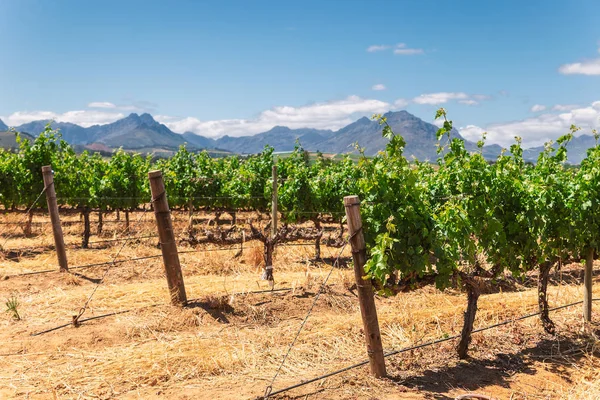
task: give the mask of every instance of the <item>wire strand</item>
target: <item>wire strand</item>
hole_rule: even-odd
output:
[[[274,383],[285,363],[290,353],[314,308],[327,282],[336,266],[337,264],[339,267],[339,260],[348,243],[360,230],[357,230],[354,234],[350,236],[340,250],[334,263],[332,263],[330,270],[322,283],[305,317],[299,327],[294,338],[290,344],[286,353],[283,358],[270,383],[266,388],[264,398],[267,399],[271,394],[272,388]]]
[[[266,399],[271,396],[283,393],[311,383],[313,383],[330,377],[368,364],[370,360],[364,360],[355,364],[312,378],[279,390],[270,392],[269,395],[263,398]],[[410,351],[431,346],[459,338],[461,335],[457,334],[449,337],[435,340],[418,345],[416,345],[388,352],[384,354],[384,358]],[[472,334],[481,332],[519,321],[539,315],[541,312],[536,312],[513,319],[503,321],[499,323],[473,330]],[[547,311],[551,312],[574,306],[583,303],[583,301],[578,301],[572,303],[551,308]],[[594,299],[591,301],[600,301],[600,299]]]

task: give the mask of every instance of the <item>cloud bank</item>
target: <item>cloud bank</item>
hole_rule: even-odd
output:
[[[538,116],[517,121],[493,124],[483,127],[467,125],[458,129],[466,139],[474,141],[479,140],[484,131],[488,132],[487,143],[496,143],[507,147],[514,143],[514,136],[522,137],[524,147],[530,147],[539,146],[550,140],[554,140],[560,136],[569,132],[569,127],[573,124],[583,129],[577,134],[590,134],[592,129],[598,129],[600,125],[600,101],[596,101],[587,106],[574,108],[567,112],[561,113],[545,113]],[[555,110],[563,109],[563,105],[558,105],[551,108]]]
[[[387,112],[393,107],[390,103],[373,99],[365,99],[358,96],[350,96],[342,100],[317,103],[299,107],[285,106],[274,107],[260,113],[255,119],[238,119],[203,121],[193,117],[189,117],[181,119],[174,117],[157,114],[156,119],[176,132],[184,132],[189,131],[209,137],[218,137],[226,134],[230,136],[239,136],[258,133],[266,131],[277,125],[281,125],[293,128],[338,129],[353,122],[356,116]]]

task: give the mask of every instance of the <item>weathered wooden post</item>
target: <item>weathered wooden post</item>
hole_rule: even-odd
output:
[[[187,301],[185,289],[173,228],[171,216],[166,195],[164,183],[161,171],[155,170],[148,173],[150,184],[152,199],[159,237],[167,281],[172,305],[185,305]]]
[[[52,227],[55,245],[59,266],[59,270],[62,272],[68,272],[68,264],[65,245],[58,208],[55,188],[54,185],[52,166],[43,166],[42,171],[43,179],[46,190],[46,196],[48,209],[50,216]]]
[[[346,214],[354,265],[354,270],[360,307],[368,353],[371,372],[375,377],[386,377],[386,371],[384,356],[372,285],[370,280],[362,279],[365,275],[364,266],[366,262],[366,249],[364,237],[362,230],[362,222],[360,212],[360,201],[358,196],[347,196],[343,198]]]
[[[586,260],[584,276],[584,297],[583,301],[584,313],[584,320],[587,322],[591,322],[592,306],[592,275],[593,271],[594,249],[590,248],[587,252],[586,256]]]
[[[273,164],[272,169],[272,178],[273,182],[272,191],[273,191],[272,196],[272,208],[271,213],[272,211],[271,222],[271,237],[274,238],[277,233],[277,227],[278,223],[277,219],[278,217],[277,202],[278,193],[277,174],[277,166]]]

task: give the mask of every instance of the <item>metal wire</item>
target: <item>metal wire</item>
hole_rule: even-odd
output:
[[[312,378],[282,389],[265,394],[264,399],[266,399],[271,396],[289,391],[297,388],[347,371],[356,368],[369,364],[369,360],[363,360],[361,362]],[[385,358],[406,352],[438,344],[459,338],[462,335],[454,335],[449,337],[435,340],[418,345],[416,345],[388,352],[384,354]],[[519,317],[519,318],[507,320],[485,327],[476,329],[472,331],[472,334],[481,332],[519,321],[539,315],[541,312],[536,312]],[[574,306],[583,303],[583,301],[578,301],[576,302],[548,309],[549,313],[550,312]],[[591,301],[600,301],[600,299],[594,299]]]
[[[79,321],[79,324],[90,321],[109,317],[141,310],[148,308],[151,308],[163,305],[166,303],[155,303],[153,304],[136,308],[107,313],[83,319]],[[257,294],[278,292],[287,291],[293,290],[295,288],[280,288],[278,289],[272,289],[243,292],[232,293],[233,296],[252,294]],[[45,330],[39,332],[33,333],[29,336],[38,336],[58,330],[72,325],[72,323],[67,323]],[[188,304],[203,300],[199,298],[188,300]],[[0,354],[0,356],[7,356],[18,355],[20,354]]]
[[[264,398],[267,399],[271,394],[273,385],[298,338],[314,308],[327,282],[336,266],[337,264],[339,267],[339,260],[344,250],[349,242],[362,228],[361,228],[348,238],[340,250],[335,261],[332,265],[327,275],[321,285],[305,317],[299,327],[294,338],[290,344],[287,351],[280,364],[270,383],[266,388]]]
[[[48,189],[49,185],[47,186],[45,185],[41,192],[39,194],[34,201],[27,210],[25,214],[26,216],[22,223],[19,225],[21,225],[25,222],[28,215],[35,205],[46,191]],[[6,244],[11,237],[12,237],[14,233],[13,229],[13,234],[9,234],[9,235],[0,247],[0,249],[3,249]],[[51,185],[55,184],[54,183],[53,181],[50,185]]]
[[[103,283],[108,273],[112,267],[116,264],[115,262],[121,252],[127,244],[129,240],[129,237],[122,245],[105,271],[100,280],[96,285],[82,307],[81,308],[76,316],[73,317],[72,324],[77,327],[80,318],[85,312],[89,304],[100,285]],[[138,220],[134,226],[141,221],[146,211],[144,211],[140,216]]]

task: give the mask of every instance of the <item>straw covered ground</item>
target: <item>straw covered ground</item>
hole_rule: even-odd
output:
[[[76,328],[71,325],[39,336],[35,334],[70,322],[99,282],[108,266],[35,275],[15,276],[26,272],[58,269],[47,215],[36,215],[32,237],[23,237],[23,213],[0,214],[0,223],[17,221],[18,225],[0,225],[2,252],[0,259],[0,307],[0,398],[33,399],[254,399],[262,396],[295,335],[339,249],[323,247],[324,262],[315,261],[312,246],[281,246],[275,251],[275,289],[291,289],[257,294],[248,292],[269,288],[261,279],[262,243],[246,242],[241,257],[233,257],[239,249],[190,253],[180,255],[190,305],[182,309],[170,306],[160,257],[115,264],[95,293],[82,319],[118,312],[113,316],[86,321]],[[599,399],[600,389],[597,325],[583,326],[580,304],[550,314],[557,325],[557,336],[544,334],[537,317],[474,334],[469,361],[457,360],[454,340],[387,358],[389,379],[377,380],[369,376],[367,367],[360,367],[273,397],[279,399],[450,399],[472,392],[500,399]],[[366,353],[352,271],[342,262],[334,271],[272,388],[277,390],[366,359]],[[428,285],[392,298],[375,298],[385,351],[459,334],[467,296],[455,289],[441,292]],[[519,283],[508,280],[480,298],[476,328],[537,311],[534,279]],[[81,226],[78,215],[63,215],[64,229],[70,266],[111,261],[123,242],[93,243],[90,249],[80,249]],[[581,265],[571,265],[554,274],[549,291],[551,307],[581,300]],[[159,255],[156,237],[127,242],[118,259]],[[131,215],[131,235],[154,236],[153,214],[138,212]],[[122,213],[120,222],[110,213],[101,236],[93,235],[91,241],[126,237]],[[183,234],[187,220],[185,213],[174,213],[176,233]],[[209,216],[198,214],[197,227],[205,226]],[[12,299],[19,303],[11,312],[6,304]],[[595,297],[600,297],[600,286],[595,275]],[[179,251],[193,250],[182,243]],[[91,232],[97,233],[94,215]],[[594,320],[600,320],[600,313],[594,312]],[[343,261],[351,255],[346,248]]]

